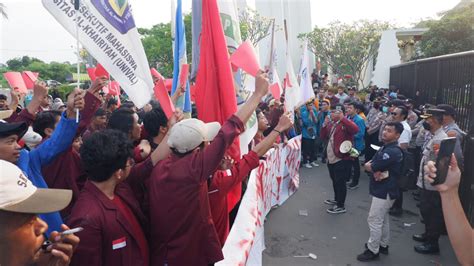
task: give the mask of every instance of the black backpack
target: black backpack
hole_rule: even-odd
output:
[[[415,167],[414,163],[415,159],[413,154],[407,150],[405,150],[397,146],[401,151],[403,156],[401,170],[399,178],[397,179],[397,183],[400,189],[409,189],[413,188],[414,181],[413,183],[414,179],[416,184],[416,178]]]

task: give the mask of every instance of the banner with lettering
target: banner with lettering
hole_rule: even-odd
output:
[[[81,0],[77,12],[73,0],[42,0],[43,5],[53,16],[73,37],[78,38],[80,42],[95,59],[109,72],[125,91],[139,109],[149,102],[153,93],[153,81],[149,70],[149,66],[132,13],[128,0],[119,1],[115,0]]]
[[[289,140],[288,144],[277,149],[273,149],[266,154],[266,159],[260,161],[259,167],[251,172],[248,184],[247,189],[242,199],[236,219],[223,248],[224,259],[215,265],[262,265],[262,253],[265,248],[264,235],[264,219],[274,205],[282,205],[289,197],[295,193],[299,186],[299,170],[301,155],[301,135]]]

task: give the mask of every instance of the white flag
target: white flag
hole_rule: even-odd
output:
[[[153,83],[148,62],[140,38],[139,34],[132,15],[131,8],[127,0],[121,1],[87,0],[80,1],[80,6],[77,15],[74,6],[74,1],[60,1],[42,0],[43,5],[68,32],[77,38],[88,51],[120,84],[130,98],[139,109],[150,101],[153,90]],[[78,36],[76,36],[76,27],[78,27]]]
[[[309,62],[308,45],[306,40],[304,43],[303,50],[303,54],[301,62],[299,74],[300,78],[300,87],[301,91],[300,98],[300,102],[297,104],[301,105],[308,101],[309,100],[315,97],[314,91],[313,91],[311,78],[309,68]]]
[[[294,71],[291,57],[288,51],[290,49],[287,49],[286,59],[286,63],[287,69],[285,80],[285,106],[287,111],[292,111],[296,108],[299,107],[301,99],[301,93]]]

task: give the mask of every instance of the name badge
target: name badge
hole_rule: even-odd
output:
[[[122,238],[112,241],[112,249],[114,250],[118,249],[123,248],[126,246],[126,237],[122,237]]]

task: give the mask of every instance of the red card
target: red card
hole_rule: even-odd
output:
[[[181,67],[180,75],[179,80],[179,84],[183,87],[187,86],[186,85],[187,80],[189,75],[189,64],[183,64]]]
[[[34,88],[34,83],[36,82],[37,78],[38,75],[34,75],[36,74],[30,71],[23,71],[21,74],[27,88],[27,89],[31,89],[30,90]],[[37,74],[39,74],[38,72]]]
[[[270,85],[270,90],[274,99],[279,100],[280,100],[281,95],[281,91],[280,86],[278,83],[273,83],[275,84]]]
[[[164,81],[165,85],[165,89],[166,88],[168,92],[171,92],[172,89],[173,79],[165,79]]]
[[[156,78],[163,79],[165,78],[154,68],[151,68],[150,71],[151,71],[151,75]]]
[[[110,79],[110,75],[101,64],[97,64],[95,72],[95,76],[98,77],[106,76],[107,79]]]
[[[167,90],[166,90],[164,81],[160,79],[156,84],[154,88],[154,93],[156,98],[159,102],[161,107],[168,119],[172,116],[175,111],[175,108],[173,103],[172,102]]]
[[[253,47],[250,41],[244,41],[238,48],[235,52],[231,55],[230,60],[232,64],[240,68],[249,74],[255,77],[260,69],[259,63]]]
[[[19,92],[23,93],[27,93],[27,88],[25,83],[20,72],[5,72],[3,75],[9,84],[12,89],[17,89]]]
[[[87,72],[89,77],[92,82],[95,81],[96,77],[95,70],[96,72],[96,68],[90,67],[92,68],[87,68]]]
[[[109,92],[107,92],[111,95],[115,95],[119,96],[120,94],[120,86],[118,82],[116,81],[111,81],[110,83],[109,81],[108,88]]]

